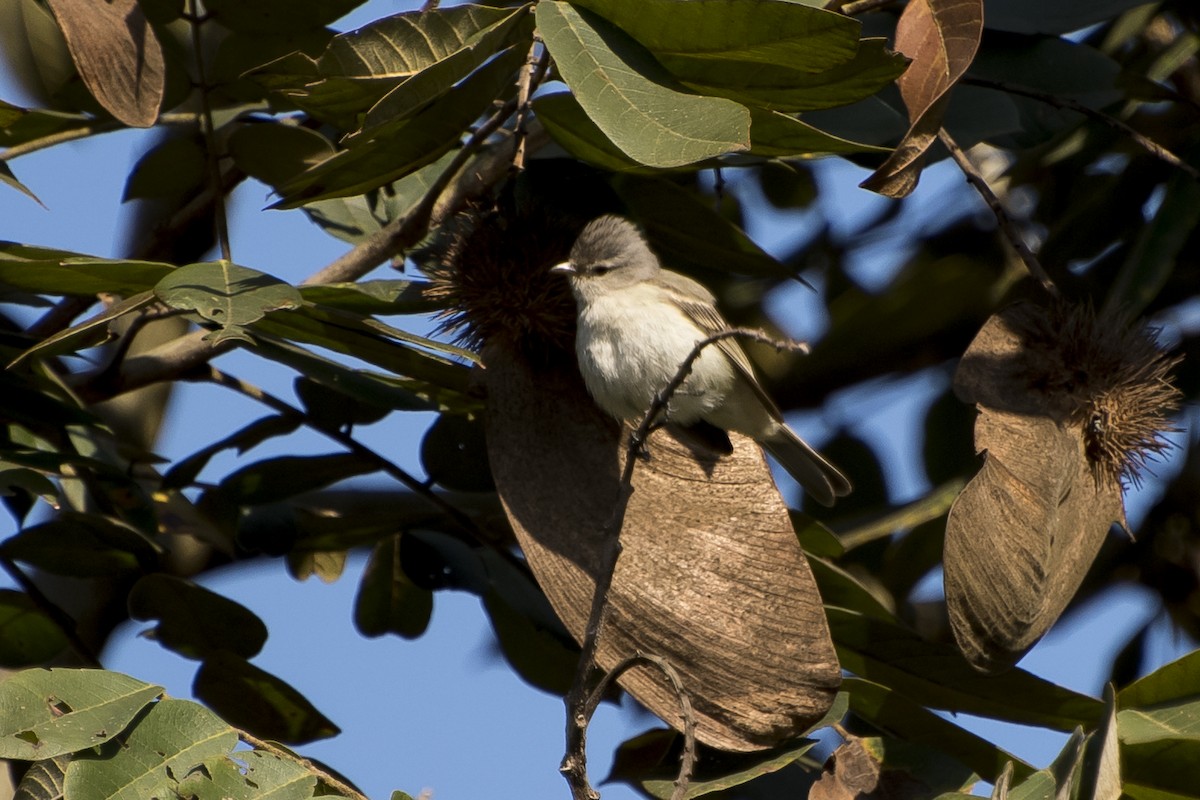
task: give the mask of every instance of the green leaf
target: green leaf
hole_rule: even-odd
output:
[[[429,283],[424,282],[385,279],[329,284],[311,284],[300,287],[301,295],[307,302],[365,315],[372,314],[381,315],[426,313],[438,309],[440,304],[428,296]]]
[[[397,128],[334,155],[279,188],[284,198],[272,208],[294,208],[313,201],[360,194],[392,182],[434,161],[458,144],[467,128],[492,106],[493,102],[510,94],[515,88],[514,73],[525,62],[526,54],[521,48],[511,48],[474,73],[433,104]]]
[[[159,623],[149,633],[163,646],[190,658],[206,658],[216,652],[231,652],[249,658],[260,651],[267,638],[267,627],[253,612],[238,603],[191,582],[161,573],[146,575],[135,584],[129,595],[128,604],[130,616],[137,620],[155,620]]]
[[[571,687],[580,655],[578,646],[554,619],[548,626],[540,613],[532,613],[516,604],[512,593],[504,590],[510,588],[502,578],[498,587],[485,592],[481,598],[502,654],[514,671],[530,685],[558,695],[565,695]]]
[[[413,584],[401,567],[399,549],[401,533],[387,538],[375,546],[363,576],[355,602],[354,619],[356,627],[365,636],[376,637],[392,632],[405,639],[415,639],[424,633],[429,623],[433,607],[432,593]]]
[[[819,72],[852,59],[858,47],[860,22],[845,15],[797,3],[771,0],[749,4],[735,0],[690,0],[686,2],[671,0],[574,0],[573,4],[599,14],[645,46],[673,73],[684,78],[690,71],[718,63],[727,68],[734,64],[783,65],[801,72]]]
[[[464,416],[442,414],[427,431],[422,440],[420,450],[421,463],[430,480],[448,489],[469,492],[491,491],[496,488],[488,463],[485,435],[481,419],[471,419]]]
[[[432,383],[436,386],[463,394],[467,392],[468,369],[462,365],[416,349],[406,344],[443,346],[415,335],[402,334],[402,343],[390,337],[398,331],[378,325],[369,325],[361,317],[332,309],[307,304],[297,313],[263,319],[256,327],[256,331],[273,336],[319,346],[354,357],[396,373]]]
[[[532,101],[532,108],[552,138],[570,154],[593,165],[615,172],[640,172],[651,173],[657,171],[630,158],[606,136],[587,114],[571,92],[553,92],[535,97]]]
[[[350,137],[351,147],[356,139],[387,135],[429,103],[439,99],[449,93],[454,85],[484,63],[487,59],[513,45],[523,45],[526,51],[532,42],[533,23],[529,4],[519,7],[506,17],[475,33],[460,43],[458,49],[414,74],[383,97],[367,112],[361,129]],[[398,51],[389,55],[389,60],[407,60],[407,54]]]
[[[1133,247],[1117,275],[1109,287],[1105,306],[1108,311],[1128,314],[1131,319],[1137,317],[1159,294],[1176,268],[1182,266],[1180,258],[1190,237],[1200,223],[1200,182],[1186,174],[1177,171],[1167,183],[1162,202],[1149,225],[1141,226]]]
[[[91,295],[105,293],[132,295],[151,288],[174,269],[170,264],[156,262],[111,260],[94,258],[71,252],[0,241],[0,285],[49,295]]]
[[[808,156],[824,154],[866,152],[887,152],[886,148],[851,141],[820,130],[798,119],[776,111],[751,109],[751,155],[773,157],[801,155]]]
[[[1100,726],[1089,738],[1080,775],[1079,797],[1091,800],[1117,800],[1122,796],[1118,732],[1118,718],[1114,689],[1111,683],[1105,687],[1105,700],[1106,712]]]
[[[251,176],[272,187],[277,187],[314,165],[335,154],[336,149],[330,141],[320,133],[307,128],[275,122],[247,123],[236,128],[230,136],[227,145],[229,154],[237,166]]]
[[[154,290],[160,301],[173,308],[194,311],[204,319],[218,326],[217,330],[205,336],[206,340],[216,343],[230,338],[253,342],[244,327],[261,319],[271,311],[299,308],[302,301],[298,291],[291,285],[263,273],[221,260],[187,265],[176,270],[158,282]]]
[[[297,761],[259,750],[239,751],[226,758],[205,763],[205,769],[197,769],[180,781],[177,797],[193,800],[305,800],[312,797],[317,781],[316,776]]]
[[[1119,709],[1146,708],[1174,701],[1193,698],[1200,695],[1200,650],[1196,650],[1176,660],[1165,665],[1127,686],[1118,693],[1118,705]]]
[[[0,667],[11,669],[26,667],[47,662],[65,650],[69,643],[61,628],[24,593],[7,589],[0,589]],[[4,709],[3,692],[0,690],[0,712]],[[6,718],[0,713],[0,721]],[[0,738],[0,750],[4,741]],[[4,735],[1,725],[0,735]]]
[[[151,290],[146,290],[107,307],[104,311],[82,323],[58,332],[21,353],[8,367],[14,366],[26,359],[35,356],[47,358],[74,352],[100,344],[108,340],[110,333],[109,323],[127,314],[132,313],[153,302],[155,296]]]
[[[1032,767],[986,740],[940,717],[901,694],[876,683],[856,678],[845,678],[842,689],[850,695],[850,710],[882,732],[899,739],[917,744],[934,747],[989,781],[995,782],[1008,763],[1015,764],[1015,774],[1022,779],[1034,773]]]
[[[26,109],[0,100],[0,147],[7,148],[64,132],[94,128],[102,128],[92,116],[82,114],[40,109]]]
[[[988,0],[986,22],[990,29],[1027,33],[1063,34],[1073,32],[1114,17],[1128,9],[1145,4],[1145,0],[1058,0],[1052,3],[1039,2],[1039,0]]]
[[[20,561],[52,574],[83,578],[113,576],[153,567],[163,550],[138,530],[118,520],[94,514],[62,512],[52,520],[23,530],[0,544],[0,551],[5,557]]]
[[[259,342],[258,351],[260,355],[291,367],[312,381],[328,388],[348,395],[364,406],[406,411],[450,411],[465,413],[483,410],[479,398],[471,398],[452,390],[445,390],[427,383],[350,367],[340,362],[318,355],[286,342],[263,340]]]
[[[0,182],[8,185],[18,190],[44,207],[40,200],[30,189],[17,179],[15,174],[6,162],[0,162]]]
[[[238,469],[223,479],[216,490],[232,502],[241,505],[255,505],[281,501],[346,479],[379,470],[378,465],[354,454],[335,453],[326,455],[302,456],[283,456],[262,460]]]
[[[0,758],[34,761],[51,758],[103,744],[122,732],[142,709],[162,693],[162,687],[148,684],[118,673],[96,670],[55,668],[31,670],[17,673],[0,682]]]
[[[648,166],[667,168],[691,164],[726,153],[744,151],[750,147],[750,116],[746,108],[729,100],[687,94],[643,46],[603,18],[564,2],[539,2],[536,12],[537,26],[562,75],[583,108],[604,134],[632,159]]]
[[[844,554],[845,550],[838,535],[819,521],[802,512],[788,509],[791,521],[801,545],[808,555],[832,559],[838,558]]]
[[[100,749],[99,753],[81,753],[74,758],[67,769],[64,795],[72,800],[143,800],[154,797],[178,797],[179,781],[207,763],[224,759],[237,743],[237,733],[210,711],[194,702],[165,698],[151,706],[145,715],[136,721],[122,741]]]
[[[1060,730],[1071,730],[1079,725],[1094,726],[1103,714],[1103,703],[1042,680],[1018,668],[995,676],[986,676],[974,670],[957,649],[947,644],[928,642],[906,628],[844,609],[826,607],[832,636],[843,668],[859,676],[892,689],[925,706]]]
[[[895,600],[881,587],[875,591],[851,574],[834,563],[810,554],[808,560],[824,602],[892,622],[897,621],[894,608]],[[874,580],[869,576],[864,576],[867,581]]]
[[[324,121],[330,122],[345,130],[359,129],[362,115],[395,88],[427,69],[440,78],[480,53],[489,54],[508,42],[504,35],[496,36],[497,31],[511,33],[525,11],[466,4],[452,7],[392,15],[333,38],[317,60],[296,52],[255,70],[249,77]],[[480,38],[488,38],[490,46],[479,47]]]
[[[165,490],[181,488],[192,485],[200,472],[215,455],[223,450],[233,448],[241,455],[270,438],[291,433],[300,426],[301,420],[276,415],[262,418],[240,429],[234,433],[203,448],[173,465],[164,476],[159,486]]]
[[[1169,797],[1192,798],[1196,797],[1196,787],[1200,785],[1200,740],[1190,739],[1162,739],[1135,744],[1125,744],[1121,749],[1122,763],[1123,791],[1132,797],[1158,800]]]
[[[1121,741],[1129,745],[1166,740],[1190,739],[1200,741],[1200,699],[1176,702],[1157,707],[1153,710],[1127,709],[1120,711],[1118,715],[1118,723]]]
[[[252,0],[207,0],[204,10],[223,26],[233,31],[256,33],[290,32],[323,27],[337,20],[364,3],[366,0]]]
[[[197,673],[193,687],[196,695],[231,723],[260,737],[288,743],[303,743],[336,735],[340,730],[323,715],[297,690],[277,677],[226,651],[220,651],[207,657]]]
[[[889,49],[885,39],[871,38],[862,40],[853,59],[816,73],[797,70],[784,65],[733,64],[717,61],[696,63],[685,73],[675,73],[688,87],[696,91],[774,110],[789,112],[811,111],[848,105],[872,96],[891,83],[905,71],[908,61],[904,56]]]

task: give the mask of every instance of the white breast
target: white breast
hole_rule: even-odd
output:
[[[616,418],[637,421],[645,415],[655,394],[669,383],[696,343],[706,336],[678,307],[661,300],[657,288],[646,284],[635,285],[591,299],[580,312],[576,349],[581,371],[590,394],[600,407]],[[686,425],[706,416],[719,405],[732,388],[735,377],[733,368],[715,345],[706,348],[697,360],[689,377],[671,399],[668,418]]]

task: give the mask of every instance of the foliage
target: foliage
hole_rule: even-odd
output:
[[[0,100],[0,188],[37,197],[18,176],[21,156],[127,127],[151,128],[155,143],[130,173],[124,196],[153,210],[125,259],[0,242],[0,497],[21,530],[0,543],[0,563],[16,583],[0,592],[0,755],[22,776],[21,797],[356,797],[355,789],[267,738],[293,745],[336,734],[338,728],[285,680],[254,665],[267,627],[253,613],[197,581],[212,568],[261,556],[283,559],[294,576],[337,579],[349,549],[371,549],[353,620],[363,635],[420,637],[429,625],[433,593],[455,587],[478,595],[516,672],[549,692],[569,687],[578,648],[522,559],[500,512],[473,369],[488,360],[476,345],[509,334],[535,363],[564,331],[553,319],[539,328],[493,300],[528,292],[532,306],[564,302],[512,274],[511,262],[549,269],[590,216],[616,209],[636,219],[667,263],[704,279],[734,324],[772,328],[763,301],[794,278],[810,278],[828,310],[828,327],[809,355],[754,353],[783,409],[816,408],[849,387],[904,377],[947,388],[928,410],[920,438],[929,496],[898,506],[888,497],[881,454],[843,434],[827,449],[858,487],[821,521],[793,511],[846,679],[829,718],[844,741],[824,771],[810,739],[751,754],[705,753],[689,795],[738,788],[749,796],[877,792],[932,797],[995,783],[998,797],[1195,797],[1200,786],[1200,650],[1170,665],[1143,664],[1144,629],[1111,666],[1114,690],[1103,701],[1066,690],[1018,668],[982,675],[993,660],[962,655],[944,603],[918,600],[913,588],[940,565],[950,502],[980,469],[970,439],[971,409],[954,398],[949,377],[994,311],[1038,295],[1040,282],[1106,319],[1144,317],[1165,330],[1177,353],[1197,351],[1194,304],[1200,290],[1200,15],[1186,2],[545,0],[410,9],[339,34],[335,23],[362,0],[0,0],[4,56],[39,106],[26,109]],[[1162,612],[1186,637],[1200,638],[1199,450],[1189,442],[1181,473],[1165,480],[1140,476],[1162,492],[1128,537],[1105,535],[1122,487],[1111,486],[1035,638],[1065,612],[1121,581],[1138,581],[1161,598]],[[252,177],[278,197],[269,213],[299,213],[348,245],[296,286],[237,261],[224,233],[223,197]],[[154,431],[139,436],[114,411],[109,399],[136,397],[133,417],[162,421],[165,396],[132,393],[200,379],[262,402],[266,415],[241,429],[222,428],[214,415],[208,446],[171,464],[154,456]],[[151,621],[161,646],[201,663],[195,689],[204,706],[102,668],[94,655],[123,618]],[[923,168],[976,144],[990,186],[1009,211],[986,220],[962,213],[963,197],[947,188],[942,206],[924,228],[895,224]],[[1058,760],[1028,765],[937,712],[960,712],[1074,733]],[[818,156],[847,158],[871,171],[862,185],[895,199],[887,213],[852,225],[822,217],[829,209]],[[676,734],[655,730],[621,746],[613,776],[650,796],[670,796],[680,749]],[[356,438],[355,429],[392,413],[435,411],[440,416],[418,448],[428,482]],[[272,396],[209,363],[234,347],[296,372],[295,402]],[[821,223],[779,259],[741,230],[768,216],[804,212]],[[214,475],[213,456],[230,449],[246,455],[303,427],[322,433],[330,452],[251,458]],[[397,483],[382,514],[329,489],[380,472]],[[856,269],[871,242],[886,241],[897,256],[885,284],[869,288]],[[1038,486],[1041,513],[1087,505],[1073,467],[1065,492]],[[363,278],[387,258],[410,258],[430,279]],[[948,587],[982,584],[995,549],[978,548]],[[419,335],[384,318],[426,314],[463,337]],[[476,275],[454,274],[462,254],[504,251]],[[1200,389],[1193,357],[1174,373],[1186,404]],[[1018,630],[997,666],[1006,667],[1031,645]],[[1004,243],[1033,241],[1044,274]],[[1075,516],[1046,525],[1052,541],[1073,536]],[[184,540],[204,555],[180,562],[173,556]],[[462,506],[448,490],[486,499]]]

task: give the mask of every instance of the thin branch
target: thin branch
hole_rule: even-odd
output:
[[[517,115],[515,129],[516,144],[512,165],[513,170],[518,172],[524,170],[525,164],[528,116],[531,108],[530,97],[544,78],[550,64],[549,51],[543,47],[540,57],[534,55],[540,43],[536,37],[531,46],[526,64],[519,73],[518,80]]]
[[[1059,290],[1025,241],[1023,236],[1001,201],[975,166],[943,127],[938,134],[939,139],[948,150],[970,183],[978,192],[992,211],[1003,235],[1020,257],[1030,275],[1039,282],[1045,291],[1053,297],[1059,297]]]
[[[975,77],[965,76],[961,82],[1031,98],[1055,107],[1070,110],[1076,112],[1122,133],[1153,156],[1176,168],[1185,172],[1194,179],[1200,180],[1200,170],[1185,162],[1177,155],[1139,132],[1121,120],[1092,108],[1069,97],[1064,97],[1032,88],[1001,81]]]
[[[303,284],[311,284],[354,281],[394,255],[407,249],[422,239],[431,227],[441,222],[448,214],[438,215],[439,199],[466,163],[484,143],[516,109],[517,101],[513,98],[476,130],[426,192],[420,203],[404,216],[392,221],[344,255],[304,280]],[[510,154],[505,160],[505,169],[512,160]]]
[[[100,667],[101,663],[97,655],[79,634],[75,620],[65,611],[51,600],[24,572],[13,560],[6,556],[0,556],[0,565],[12,578],[40,611],[58,628],[72,648],[84,663],[89,666]]]
[[[844,0],[833,0],[824,7],[829,10],[833,10],[848,16],[853,16],[870,12],[896,3],[899,0],[852,0],[848,2]]]
[[[287,418],[299,420],[303,424],[335,441],[357,456],[373,463],[382,471],[442,510],[477,541],[484,542],[485,537],[471,518],[436,493],[428,486],[388,459],[342,431],[316,425],[299,409],[254,385],[223,372],[209,364],[207,378],[215,384],[228,388],[266,405]]]
[[[308,759],[302,757],[286,749],[261,739],[244,730],[238,729],[238,736],[241,741],[253,748],[267,752],[298,764],[339,793],[350,800],[370,800],[365,795],[326,770],[318,766]]]
[[[589,688],[605,686],[616,678],[594,677],[600,669],[596,657],[608,610],[608,598],[621,550],[620,534],[629,499],[633,494],[632,479],[635,466],[644,450],[650,432],[660,424],[672,398],[690,374],[697,359],[705,348],[727,338],[740,337],[767,344],[777,349],[807,352],[808,346],[802,343],[776,339],[759,330],[742,328],[730,328],[715,333],[697,342],[678,368],[672,379],[655,394],[645,414],[629,439],[616,502],[602,537],[609,544],[602,555],[577,669],[567,699],[566,752],[559,767],[571,789],[574,800],[596,800],[599,796],[591,786],[587,776],[586,731],[604,690]],[[669,664],[655,656],[641,656],[662,667],[668,675],[685,710],[685,742],[689,741],[690,701]],[[684,761],[673,797],[683,798],[695,758],[693,745],[685,745]]]
[[[205,143],[206,160],[208,169],[210,185],[215,188],[221,187],[222,177],[216,150],[217,146],[209,94],[210,90],[205,72],[202,26],[205,20],[200,17],[197,0],[191,0],[192,17],[190,24],[192,35],[193,52],[197,74],[197,88],[199,93],[201,108],[199,116],[200,127]],[[216,232],[223,260],[231,261],[231,254],[224,196],[220,191],[214,191],[213,200]]]

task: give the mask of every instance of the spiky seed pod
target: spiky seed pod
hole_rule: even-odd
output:
[[[1175,430],[1170,417],[1178,408],[1181,395],[1171,382],[1171,372],[1180,359],[1165,352],[1159,345],[1155,330],[1119,315],[1096,313],[1090,305],[1059,304],[1038,320],[1037,326],[1026,332],[1030,350],[1029,365],[1031,384],[1042,391],[1050,405],[1060,405],[1072,424],[1082,427],[1086,451],[1098,481],[1138,486],[1148,460],[1161,455],[1172,446],[1165,435]]]
[[[545,219],[534,220],[528,216],[506,218],[495,212],[472,214],[461,219],[440,260],[424,268],[431,282],[430,295],[444,301],[447,309],[440,314],[439,329],[453,334],[462,345],[478,350],[487,342],[502,344],[539,360],[554,352],[569,352],[572,347],[576,309],[566,281],[550,273],[550,268],[566,258],[578,225],[557,225]]]

